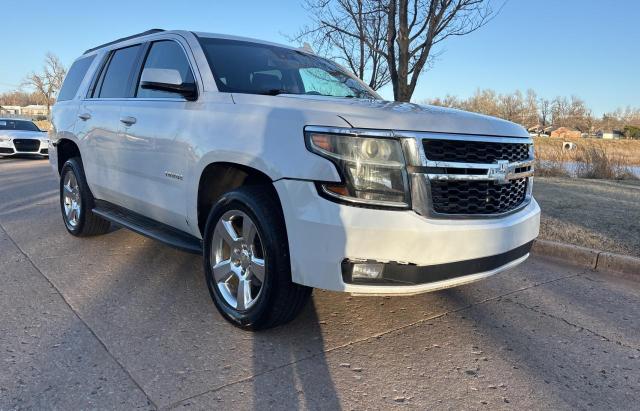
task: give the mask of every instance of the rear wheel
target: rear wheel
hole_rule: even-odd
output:
[[[92,212],[94,200],[86,181],[81,161],[77,156],[66,161],[61,170],[60,187],[60,203],[63,219],[68,232],[75,236],[91,236],[107,233],[110,227],[110,223]]]
[[[269,187],[247,186],[228,192],[213,208],[206,224],[204,244],[204,261],[207,284],[213,301],[222,315],[233,324],[244,329],[256,330],[270,328],[283,324],[293,319],[303,308],[311,293],[311,288],[292,283],[286,231],[280,206]]]

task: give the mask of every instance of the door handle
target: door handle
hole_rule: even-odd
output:
[[[83,113],[78,115],[78,117],[84,121],[86,121],[90,119],[91,117],[92,116],[88,113]]]
[[[129,116],[125,116],[120,118],[120,121],[124,124],[128,126],[130,126],[136,123],[136,118],[134,117]]]

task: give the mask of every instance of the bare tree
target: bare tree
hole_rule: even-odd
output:
[[[513,122],[517,122],[524,125],[524,119],[525,105],[523,96],[521,92],[518,90],[512,94],[508,94],[500,95],[499,99],[502,110],[500,117]]]
[[[553,124],[556,126],[571,127],[583,132],[591,133],[592,131],[594,121],[592,115],[591,110],[587,108],[585,102],[581,99],[575,96],[571,96],[571,98],[561,97],[556,97],[551,104],[551,110],[553,118]]]
[[[333,36],[339,40],[327,40],[321,44],[328,45],[344,59],[348,61],[351,47],[335,47],[334,43],[342,44],[343,39],[348,39],[359,47],[358,61],[364,56],[370,56],[368,68],[373,66],[374,58],[385,61],[396,101],[410,101],[421,73],[433,62],[434,47],[451,37],[467,35],[486,24],[497,13],[491,5],[492,0],[307,0],[314,22],[312,27],[304,29],[302,33],[315,33],[323,39]],[[358,74],[360,65],[353,71]],[[379,65],[381,71],[385,68]]]
[[[423,103],[448,107],[452,107],[502,118],[519,123],[528,128],[538,124],[544,127],[551,125],[558,127],[569,127],[591,135],[595,134],[597,130],[625,130],[628,137],[635,133],[635,128],[640,129],[640,108],[627,107],[618,109],[612,112],[603,114],[601,118],[594,117],[592,112],[583,100],[576,96],[567,97],[559,96],[552,100],[544,98],[538,99],[534,90],[527,90],[526,95],[517,90],[511,94],[498,94],[491,89],[477,90],[469,99],[462,99],[448,94],[445,98],[437,98],[426,101]]]
[[[49,52],[46,55],[43,70],[40,74],[33,72],[26,77],[23,83],[26,86],[34,89],[35,93],[38,94],[41,100],[47,107],[47,114],[50,110],[50,107],[53,103],[58,91],[60,90],[66,74],[66,70],[57,56]]]
[[[386,49],[380,51],[386,59],[389,67],[395,101],[410,101],[416,86],[419,77],[425,67],[429,63],[433,47],[450,37],[467,35],[486,24],[495,14],[489,0],[387,0],[387,36]]]
[[[550,100],[544,98],[540,98],[538,107],[539,107],[540,122],[543,127],[545,127],[551,123],[552,113],[552,104]]]
[[[538,108],[538,100],[536,92],[532,89],[528,89],[526,93],[525,101],[525,111],[523,115],[523,124],[528,128],[533,127],[539,125]]]
[[[501,114],[502,110],[500,106],[499,97],[494,90],[486,89],[481,90],[479,89],[474,92],[476,93],[466,101],[462,108],[466,110],[480,113],[492,116],[498,116]]]
[[[383,8],[376,5],[377,1],[373,0],[305,0],[304,5],[311,15],[313,22],[311,26],[306,26],[293,38],[300,43],[307,41],[311,42],[318,53],[326,56],[344,65],[357,76],[365,81],[372,89],[377,90],[390,81],[389,71],[384,58],[377,50],[384,49],[386,16]],[[345,26],[351,27],[349,32],[336,28]]]
[[[592,132],[593,123],[593,119],[591,111],[583,100],[576,96],[571,96],[569,104],[568,122],[570,126],[579,130],[579,131],[588,133]]]
[[[569,109],[570,104],[567,98],[559,96],[553,100],[551,104],[552,120],[554,126],[561,127],[565,127],[569,125],[568,123],[569,113],[570,107]]]
[[[39,96],[35,93],[30,93],[18,90],[14,90],[0,94],[0,105],[25,106],[31,104],[37,104],[42,101]]]
[[[443,98],[438,98],[425,102],[428,104],[444,107],[455,108],[463,108],[465,103],[455,96],[447,95]]]

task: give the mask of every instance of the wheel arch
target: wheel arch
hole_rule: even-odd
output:
[[[72,140],[67,138],[62,138],[56,143],[57,161],[57,168],[58,174],[60,174],[65,163],[68,159],[75,157],[79,157],[82,159],[81,153],[78,144]]]
[[[205,166],[200,175],[198,182],[197,199],[196,203],[197,207],[197,221],[200,234],[204,236],[204,232],[207,219],[212,207],[222,196],[225,193],[236,188],[249,185],[263,185],[269,187],[282,210],[282,206],[277,192],[273,184],[272,178],[262,171],[246,165],[230,162],[212,162]]]

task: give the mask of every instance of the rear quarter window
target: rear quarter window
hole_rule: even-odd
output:
[[[95,57],[95,54],[78,60],[73,63],[66,76],[61,89],[58,95],[57,101],[63,101],[70,100],[74,98],[82,81]]]

